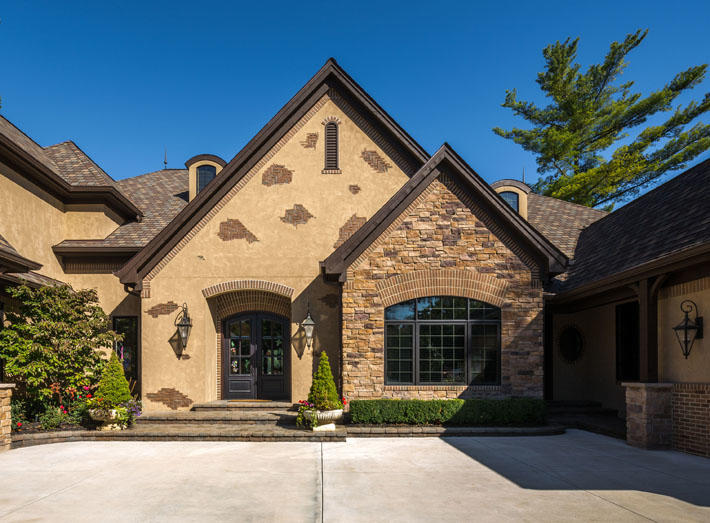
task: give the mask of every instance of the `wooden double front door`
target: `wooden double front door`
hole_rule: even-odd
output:
[[[289,359],[290,335],[289,320],[284,317],[268,313],[246,313],[229,318],[224,323],[223,344],[223,398],[228,399],[248,399],[252,398],[275,399],[287,399],[289,395],[287,391],[287,377]]]

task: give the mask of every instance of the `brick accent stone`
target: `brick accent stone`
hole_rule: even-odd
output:
[[[172,388],[162,388],[155,393],[147,393],[146,396],[149,400],[162,403],[172,410],[176,410],[180,408],[187,408],[194,402],[187,396],[176,389]]]
[[[178,309],[179,305],[173,301],[169,301],[166,303],[160,303],[153,306],[146,310],[145,312],[154,318],[156,318],[160,315],[167,315],[172,313]]]
[[[315,150],[318,139],[318,133],[307,133],[306,138],[299,143],[305,148],[311,148]]]
[[[14,386],[13,384],[4,384],[0,383],[0,452],[5,451],[10,449],[12,441],[11,432],[12,427],[11,408],[11,399]]]
[[[339,228],[339,237],[333,246],[335,250],[343,243],[355,232],[363,225],[366,223],[367,219],[364,217],[359,217],[354,214],[345,222],[345,224]]]
[[[353,184],[354,185],[349,185],[349,191],[353,194],[355,195],[361,192],[361,188],[359,185]]]
[[[286,298],[290,299],[295,291],[292,287],[269,281],[261,280],[231,280],[233,281],[224,282],[202,289],[202,293],[205,298],[210,298],[222,294],[234,291],[253,290],[257,290],[277,294]]]
[[[672,398],[673,448],[680,451],[703,456],[710,457],[710,383],[677,383],[673,385]]]
[[[310,219],[315,217],[301,204],[295,204],[293,208],[286,210],[284,216],[280,218],[282,222],[290,224],[296,226],[300,224],[306,224]]]
[[[521,260],[524,248],[514,242],[504,231],[500,235],[494,220],[468,198],[453,180],[441,176],[431,184],[349,268],[342,298],[343,393],[350,399],[393,398],[505,397],[510,396],[543,397],[543,302],[541,284],[537,276],[539,268],[529,256]],[[501,382],[499,386],[386,386],[384,375],[384,307],[408,297],[439,294],[473,297],[501,307]]]
[[[375,151],[368,150],[364,150],[361,154],[361,158],[375,171],[380,173],[384,173],[393,166],[386,161],[386,160]]]
[[[287,184],[292,181],[293,171],[287,168],[283,165],[273,164],[267,168],[262,175],[262,184],[266,186],[272,186],[278,184]]]
[[[672,384],[666,383],[623,383],[626,390],[626,407],[627,441],[630,445],[643,448],[670,448],[672,438]]]
[[[220,239],[224,241],[229,241],[237,239],[245,239],[248,243],[252,243],[258,241],[258,238],[245,227],[239,219],[228,219],[225,221],[220,223],[219,227],[219,231],[217,234]]]

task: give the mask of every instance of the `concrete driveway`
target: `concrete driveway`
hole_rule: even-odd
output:
[[[552,521],[589,520],[642,521],[710,520],[710,460],[668,451],[640,451],[617,440],[580,431],[571,431],[561,436],[504,438],[351,439],[346,443],[79,442],[24,448],[0,454],[0,520],[102,521],[219,520],[252,521],[265,520],[288,521]]]

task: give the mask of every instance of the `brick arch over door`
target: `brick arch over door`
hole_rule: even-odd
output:
[[[378,282],[376,286],[384,307],[412,299],[422,297],[440,295],[459,296],[479,300],[498,307],[502,307],[509,284],[506,280],[497,278],[494,275],[465,270],[447,269],[439,270],[420,270],[394,276]]]
[[[206,288],[202,290],[203,296],[208,299],[219,295],[236,291],[263,291],[284,297],[290,300],[294,293],[294,289],[285,285],[263,280],[230,280],[232,281],[223,282]]]
[[[249,289],[253,284],[247,284],[245,279],[218,285],[202,290],[206,298],[208,293],[214,293],[207,300],[214,323],[216,334],[216,351],[217,359],[216,371],[217,398],[222,399],[222,333],[224,320],[239,313],[256,311],[273,313],[291,319],[291,301],[290,294],[294,291],[291,288],[270,282],[263,282],[259,280],[251,280],[251,282],[260,282],[269,286],[279,287],[291,292],[278,293],[268,290]],[[222,285],[232,284],[237,288],[239,282],[246,287],[241,290],[216,290]]]

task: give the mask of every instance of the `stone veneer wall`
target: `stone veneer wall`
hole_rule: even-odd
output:
[[[674,383],[672,393],[673,448],[685,452],[710,457],[710,383]]]
[[[630,445],[643,448],[669,448],[671,444],[672,425],[671,408],[671,396],[672,384],[666,383],[623,383],[626,390],[626,409],[627,441]]]
[[[529,267],[491,229],[497,227],[494,222],[466,197],[454,181],[444,178],[432,183],[386,231],[350,266],[342,297],[342,364],[343,394],[349,399],[392,398],[437,398],[525,396],[541,398],[543,393],[543,302],[541,284],[533,275],[539,267]],[[387,284],[411,273],[415,274],[411,287],[416,295],[458,295],[483,300],[501,307],[501,386],[385,386],[384,365],[384,297],[392,293]]]
[[[0,383],[0,452],[10,449],[11,443],[11,427],[12,423],[11,416],[11,400],[13,385]]]

